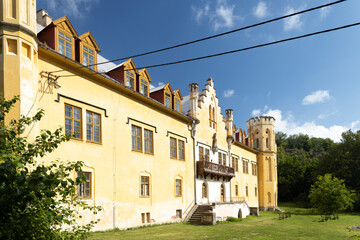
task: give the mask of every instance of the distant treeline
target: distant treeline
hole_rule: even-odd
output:
[[[341,141],[337,143],[328,138],[327,139],[311,137],[301,134],[288,136],[281,132],[276,134],[278,169],[278,189],[279,201],[293,201],[304,206],[309,206],[309,201],[308,197],[311,186],[316,180],[317,176],[329,173],[338,178],[344,180],[347,187],[355,191],[359,196],[360,190],[360,131],[354,132],[350,130],[343,133]],[[360,197],[355,204],[356,210],[360,210]]]

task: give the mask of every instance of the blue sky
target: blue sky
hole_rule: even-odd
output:
[[[303,133],[318,137],[329,137],[337,141],[341,140],[341,132],[351,129],[356,130],[360,129],[360,26],[308,38],[220,57],[165,67],[148,69],[154,85],[170,82],[174,89],[180,88],[183,95],[188,95],[188,83],[197,82],[202,90],[209,76],[214,79],[222,112],[229,108],[234,109],[234,121],[237,127],[246,128],[246,120],[255,115],[271,115],[275,117],[277,130],[290,134]],[[91,31],[102,51],[100,54],[109,59],[114,59],[161,48],[185,42],[237,28],[330,2],[326,0],[313,1],[309,0],[192,0],[173,1],[165,0],[150,1],[146,0],[131,1],[89,0],[37,0],[37,9],[44,8],[54,19],[67,15],[79,35]],[[173,50],[133,59],[138,67],[195,57],[247,47],[254,45],[349,24],[360,21],[360,0],[348,0],[347,2],[266,25]]]

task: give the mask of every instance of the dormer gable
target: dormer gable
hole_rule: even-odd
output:
[[[127,87],[128,87],[136,91],[137,87],[136,80],[139,73],[132,59],[130,59],[125,62],[122,63],[107,71],[106,74],[113,78]]]
[[[42,30],[38,35],[38,39],[43,42],[51,48],[69,58],[74,60],[76,59],[75,54],[75,40],[79,37],[69,20],[66,16],[64,16],[54,21]]]
[[[139,71],[138,80],[138,91],[142,94],[148,97],[150,96],[149,91],[150,87],[149,87],[152,80],[146,68],[143,68],[143,69]]]
[[[176,111],[181,112],[181,102],[183,99],[182,95],[179,89],[178,89],[173,92],[173,109]]]
[[[76,40],[76,60],[82,64],[96,71],[97,69],[96,65],[97,61],[97,53],[100,52],[100,49],[91,33],[92,32],[88,32],[83,34]]]
[[[150,90],[150,97],[158,101],[168,107],[172,109],[172,105],[173,91],[171,86],[170,83],[168,83],[155,88],[154,88]]]

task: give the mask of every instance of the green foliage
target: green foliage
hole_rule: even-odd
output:
[[[303,134],[287,136],[286,134],[280,132],[276,134],[276,142],[278,146],[277,152],[278,170],[278,176],[279,198],[280,201],[295,201],[304,206],[309,205],[308,196],[310,188],[316,179],[319,160],[335,143],[329,139],[311,138],[307,135],[303,135]]]
[[[44,129],[31,143],[23,136],[27,127],[41,120],[44,114],[43,110],[38,111],[32,118],[23,116],[18,120],[11,120],[10,124],[5,124],[5,117],[19,98],[6,101],[0,98],[0,213],[0,239],[85,239],[86,234],[97,221],[92,221],[84,226],[76,224],[76,219],[79,215],[79,211],[83,211],[89,214],[99,211],[99,207],[90,206],[76,198],[76,186],[86,179],[80,178],[73,179],[74,172],[81,171],[82,162],[72,162],[64,163],[57,160],[49,164],[41,163],[40,158],[53,151],[62,143],[69,140],[69,136],[64,135],[62,129],[58,129],[53,132]]]
[[[309,197],[311,199],[311,203],[320,213],[325,214],[332,214],[340,210],[345,210],[350,207],[351,207],[354,200],[354,194],[349,191],[345,186],[344,181],[332,176],[331,174],[326,174],[323,176],[319,176],[317,181],[312,185]]]
[[[350,130],[343,133],[341,142],[332,147],[324,157],[320,161],[318,174],[322,175],[326,173],[331,173],[337,177],[345,180],[346,185],[353,189],[360,194],[360,131],[354,132]]]
[[[242,218],[228,217],[226,220],[226,221],[231,222],[241,222],[242,220]]]

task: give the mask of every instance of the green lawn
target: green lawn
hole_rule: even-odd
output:
[[[309,209],[297,208],[287,205],[282,208],[293,213],[291,218],[282,220],[278,220],[278,214],[274,212],[261,212],[259,217],[253,216],[249,216],[241,222],[218,224],[214,226],[195,226],[187,224],[172,224],[141,228],[123,231],[99,232],[92,233],[90,239],[106,240],[111,239],[204,239],[301,239],[355,239],[350,237],[356,234],[360,235],[360,232],[349,232],[348,226],[360,226],[360,214],[339,214],[339,220],[330,220],[326,222],[319,222],[321,216],[313,214]]]

